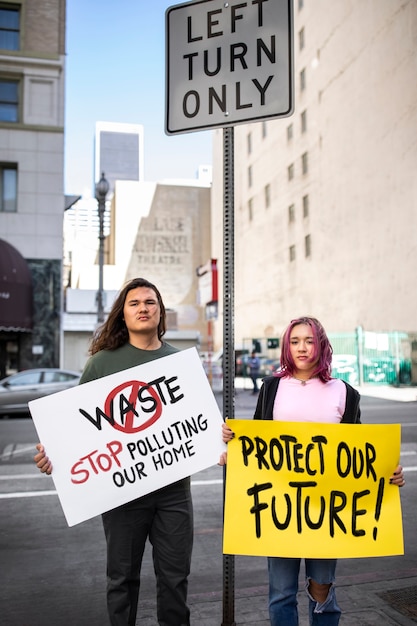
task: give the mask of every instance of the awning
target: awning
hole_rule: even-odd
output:
[[[27,332],[32,330],[33,324],[32,314],[33,306],[33,298],[32,277],[31,272],[26,261],[16,249],[7,242],[0,238],[0,331],[23,331]]]

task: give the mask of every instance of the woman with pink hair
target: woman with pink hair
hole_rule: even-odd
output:
[[[292,320],[284,332],[281,344],[281,369],[272,376],[266,377],[263,381],[253,419],[286,421],[360,424],[360,394],[344,380],[331,377],[332,348],[322,324],[314,317],[304,316]],[[269,585],[269,610],[271,626],[298,626],[297,595],[301,558],[268,557]],[[336,559],[305,558],[306,589],[309,600],[309,614],[310,626],[338,626],[341,610],[336,602],[335,586]],[[390,479],[391,483],[402,487],[405,483],[402,466],[398,465]],[[223,439],[226,443],[234,437],[233,430],[223,424]],[[221,461],[226,462],[226,454]]]

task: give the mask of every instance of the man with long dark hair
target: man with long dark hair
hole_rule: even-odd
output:
[[[190,614],[187,604],[187,582],[190,568],[193,539],[193,514],[189,477],[104,513],[102,517],[107,546],[107,603],[111,626],[135,626],[139,594],[141,565],[146,542],[148,537],[152,545],[153,560],[157,583],[157,618],[160,626],[189,626]],[[153,284],[142,278],[136,278],[127,283],[117,297],[107,319],[94,335],[90,348],[91,356],[85,367],[80,382],[85,383],[172,354],[178,350],[162,340],[166,330],[166,313],[160,292]],[[33,458],[41,472],[51,475],[52,465],[42,445],[38,444],[39,453]]]

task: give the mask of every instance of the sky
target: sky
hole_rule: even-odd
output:
[[[144,128],[144,163],[145,181],[155,181],[172,178],[195,178],[199,165],[211,165],[212,131],[197,132],[167,136],[164,130],[165,88],[165,10],[181,2],[156,0],[67,0],[65,130],[65,194],[86,195],[85,190],[92,192],[94,183],[94,144],[95,122],[100,121],[142,124]]]

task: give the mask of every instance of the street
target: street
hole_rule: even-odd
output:
[[[31,418],[0,420],[0,534],[1,556],[0,591],[0,622],[6,626],[103,626],[108,624],[105,602],[105,542],[99,517],[69,528],[66,522],[51,478],[39,473],[33,462],[37,438]],[[417,543],[415,539],[415,523],[417,475],[417,402],[399,402],[362,396],[362,422],[367,423],[402,423],[401,461],[406,471],[406,485],[401,492],[405,546],[405,556],[340,560],[338,568],[338,587],[343,589],[358,584],[383,581],[403,582],[417,576]],[[222,615],[217,611],[222,599],[223,575],[222,541],[223,469],[218,466],[214,466],[192,477],[195,518],[195,539],[192,569],[189,586],[192,623],[221,625]],[[236,623],[242,623],[239,614],[246,597],[265,595],[267,587],[266,559],[259,557],[235,557]],[[155,588],[150,549],[146,550],[143,570],[139,613],[141,625],[155,626]],[[236,396],[236,417],[251,419],[255,400],[247,390],[239,389]],[[195,618],[203,603],[211,610],[210,619]],[[258,623],[267,623],[266,599],[262,599],[263,610]]]

